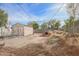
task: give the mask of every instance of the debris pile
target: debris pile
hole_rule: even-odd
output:
[[[9,55],[14,56],[12,55],[19,56],[68,56],[66,55],[71,56],[79,56],[79,34],[78,33],[74,34],[69,33],[61,31],[54,31],[50,32],[46,32],[42,34],[44,35],[48,38],[46,39],[47,41],[43,43],[31,43],[20,48],[16,48],[18,49],[7,47],[9,48],[4,47],[6,48],[1,48],[0,51],[0,55]]]

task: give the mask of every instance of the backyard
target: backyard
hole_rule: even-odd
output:
[[[10,55],[15,56],[13,55],[17,56],[15,55],[20,56],[20,55],[23,56],[28,56],[33,55],[31,56],[35,55],[33,56],[39,55],[37,56],[42,56],[46,55],[47,56],[64,55],[64,56],[69,55],[79,55],[79,46],[78,48],[79,44],[79,40],[77,40],[79,37],[78,34],[74,37],[77,38],[77,39],[73,39],[75,38],[70,36],[66,38],[68,39],[64,39],[67,37],[63,35],[65,34],[67,34],[61,31],[56,31],[52,32],[50,36],[42,36],[42,34],[36,33],[36,34],[25,37],[25,36],[12,37],[4,38],[2,41],[5,43],[4,46],[3,45],[0,49],[0,55]],[[72,39],[73,40],[70,39],[71,37]]]
[[[59,4],[55,3],[56,4],[52,3],[44,3],[46,4],[42,3],[38,4],[32,3],[34,4],[30,3],[19,3],[21,4],[17,3],[13,4],[14,3],[8,4],[2,3],[0,6],[0,56],[68,56],[66,55],[71,56],[79,56],[79,4],[77,3],[57,3]]]

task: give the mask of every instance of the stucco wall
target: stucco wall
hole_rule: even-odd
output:
[[[23,34],[24,30],[22,26],[16,26],[12,27],[12,35],[17,36],[23,36]]]
[[[3,27],[1,28],[0,26],[0,36],[11,36],[12,31],[11,28],[7,28]],[[2,31],[2,32],[1,33],[1,31]]]
[[[12,35],[19,36],[26,36],[32,34],[33,34],[33,28],[32,27],[24,26],[16,26],[12,27]]]
[[[24,29],[24,36],[30,35],[33,34],[33,29],[34,28],[25,26]]]

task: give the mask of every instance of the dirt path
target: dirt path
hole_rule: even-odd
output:
[[[16,48],[20,48],[28,44],[33,43],[41,43],[45,42],[46,37],[42,37],[31,35],[30,36],[24,37],[23,36],[21,37],[8,38],[5,38],[3,41],[5,42],[5,46],[3,47],[9,47]]]

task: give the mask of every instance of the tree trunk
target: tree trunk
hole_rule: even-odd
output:
[[[1,28],[1,37],[3,41],[3,37],[2,26]]]

